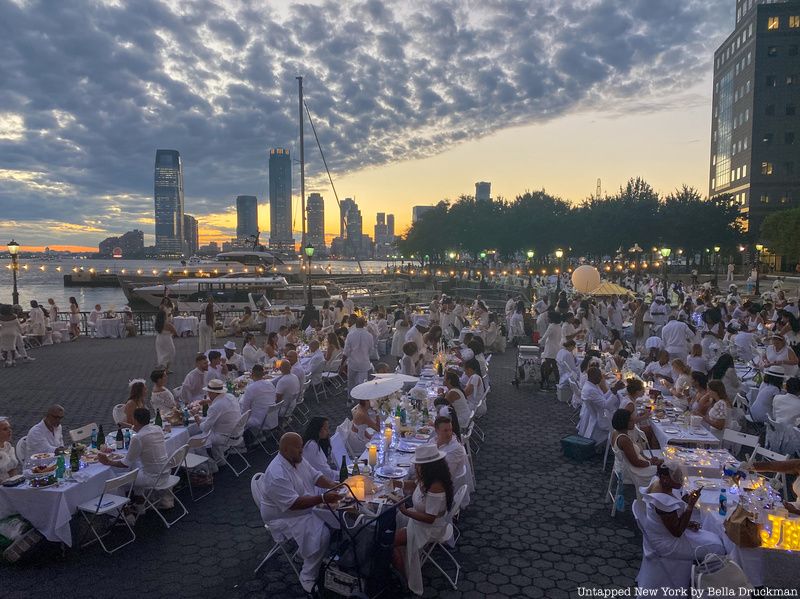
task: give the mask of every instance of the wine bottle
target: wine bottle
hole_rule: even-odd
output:
[[[100,424],[98,429],[97,438],[97,443],[96,447],[99,448],[106,443],[106,438],[104,434],[103,426],[104,425]]]
[[[207,416],[208,412],[208,405],[207,403],[203,403],[202,406],[202,416],[205,417]]]
[[[359,475],[360,473],[360,469],[358,464],[358,460],[357,459],[353,461],[352,474],[355,475]]]
[[[80,461],[78,452],[76,447],[73,445],[70,455],[70,468],[73,473],[78,472],[80,468]]]
[[[118,426],[118,431],[117,431],[115,440],[116,442],[116,449],[119,450],[123,450],[124,448],[124,436],[120,426],[119,428]]]
[[[348,473],[346,461],[346,456],[343,455],[342,457],[340,470],[339,475],[340,482],[344,482],[348,477]]]
[[[160,409],[157,409],[157,411],[154,423],[157,426],[162,428],[163,424],[162,418],[160,413]]]
[[[126,429],[126,430],[124,434],[124,447],[126,450],[129,449],[131,440],[131,436],[130,429]]]
[[[95,450],[98,446],[98,438],[97,429],[93,428],[91,432],[91,448],[95,448]]]

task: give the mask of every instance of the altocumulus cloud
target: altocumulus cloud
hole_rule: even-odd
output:
[[[625,100],[642,110],[686,89],[708,69],[711,47],[727,24],[730,0],[463,0],[434,0],[400,3],[365,0],[303,4],[198,0],[179,2],[104,0],[0,0],[0,213],[15,224],[60,221],[93,229],[118,231],[145,223],[152,211],[152,164],[156,147],[178,148],[184,158],[188,211],[200,215],[216,212],[238,193],[266,193],[266,148],[293,145],[296,137],[296,74],[305,75],[307,95],[332,166],[340,173],[433,153],[504,128],[556,118],[588,105],[610,109]]]

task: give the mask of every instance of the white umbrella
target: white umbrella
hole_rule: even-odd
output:
[[[357,400],[374,400],[389,396],[399,390],[403,387],[403,382],[396,378],[391,378],[387,379],[375,379],[361,384],[353,388],[350,395]]]
[[[375,375],[375,379],[387,380],[391,379],[394,380],[398,380],[404,382],[417,382],[419,379],[419,377],[398,373],[380,373]]]

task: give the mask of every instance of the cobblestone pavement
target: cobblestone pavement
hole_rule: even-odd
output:
[[[529,386],[512,387],[514,351],[494,357],[490,371],[492,383],[488,414],[480,421],[487,438],[475,461],[478,487],[460,525],[462,533],[455,554],[464,569],[455,592],[431,565],[424,568],[426,597],[544,597],[555,599],[578,596],[578,586],[615,587],[633,585],[641,553],[641,540],[628,510],[612,519],[609,504],[602,500],[609,480],[598,459],[575,464],[560,454],[559,439],[574,432],[569,408]],[[265,469],[268,460],[260,449],[247,455],[253,467],[238,479],[226,470],[216,476],[216,491],[197,503],[186,502],[191,513],[168,531],[151,513],[136,522],[137,542],[108,557],[96,546],[62,553],[56,544],[47,544],[23,564],[0,567],[0,596],[22,599],[49,596],[123,599],[144,596],[203,597],[303,597],[302,590],[282,557],[274,557],[256,576],[252,573],[270,544],[249,491],[250,476]],[[0,371],[0,414],[10,416],[17,439],[40,419],[49,405],[57,401],[66,407],[64,430],[93,421],[104,422],[106,431],[112,430],[111,406],[126,399],[128,379],[148,376],[155,360],[153,336],[122,340],[85,340],[34,350],[36,361]],[[191,366],[198,342],[193,338],[176,340],[177,360],[171,386],[176,386]],[[786,557],[770,558],[767,581],[772,585],[794,587]],[[329,416],[335,425],[347,414],[342,396],[311,405],[312,412]],[[386,596],[402,596],[397,587]]]

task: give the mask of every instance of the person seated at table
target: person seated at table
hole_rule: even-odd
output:
[[[289,344],[290,343],[296,345],[300,344],[300,328],[298,323],[294,322],[289,325],[288,330],[286,337],[286,343]]]
[[[705,423],[709,425],[711,432],[716,433],[723,430],[730,425],[732,414],[732,406],[722,382],[717,380],[708,381],[708,390],[701,400],[699,406],[692,413],[702,416]]]
[[[200,415],[195,413],[195,424],[199,426],[199,433],[195,433],[192,437],[199,438],[210,435],[206,446],[214,452],[217,448],[226,446],[238,423],[241,413],[238,400],[232,395],[226,393],[224,381],[213,378],[203,390],[207,395],[207,399],[203,399],[200,403],[208,405],[207,417],[201,420]]]
[[[225,354],[225,361],[229,372],[234,370],[237,375],[242,375],[245,371],[243,355],[236,353],[236,343],[233,341],[227,341],[223,347]]]
[[[798,358],[793,349],[789,347],[784,336],[779,334],[776,334],[771,336],[771,343],[767,345],[766,352],[761,364],[764,369],[770,366],[782,366],[787,376],[795,376],[798,368]]]
[[[220,352],[216,350],[212,350],[208,352],[209,365],[204,377],[204,384],[213,379],[227,380],[228,370],[227,365]]]
[[[207,356],[203,353],[198,353],[195,358],[195,368],[188,373],[185,377],[181,388],[180,397],[182,403],[187,406],[193,402],[200,401],[204,396],[205,373],[208,371],[209,363]]]
[[[137,330],[135,321],[134,321],[132,309],[128,306],[124,306],[123,310],[121,315],[123,328],[125,332],[125,337],[135,337],[137,334]]]
[[[648,381],[652,381],[654,388],[663,392],[667,390],[671,386],[674,381],[675,376],[673,372],[672,367],[669,362],[669,353],[663,349],[659,351],[657,360],[649,363],[646,367],[643,374],[643,378]]]
[[[576,382],[580,379],[580,371],[575,357],[576,343],[574,340],[567,340],[562,346],[556,356],[556,362],[560,376],[559,385],[566,385],[570,379]]]
[[[697,343],[692,345],[690,356],[687,359],[687,364],[692,372],[701,372],[705,374],[709,371],[709,366],[707,361],[702,352],[702,346]]]
[[[332,480],[339,480],[339,467],[335,462],[331,449],[329,419],[322,416],[314,416],[309,421],[303,435],[304,446],[303,451],[303,456],[310,466]]]
[[[648,485],[656,474],[656,469],[663,461],[656,457],[646,457],[640,447],[631,437],[635,424],[635,420],[630,411],[626,409],[618,409],[613,413],[611,422],[613,429],[611,440],[611,446],[616,461],[625,465],[632,482],[637,488]]]
[[[436,353],[442,338],[442,328],[438,325],[432,325],[428,331],[422,338],[429,353]]]
[[[0,416],[0,484],[9,478],[21,473],[21,464],[16,455],[14,446],[11,441],[13,432],[9,419]]]
[[[162,482],[159,477],[168,458],[163,430],[162,428],[150,423],[150,412],[145,408],[138,408],[133,412],[132,429],[136,434],[131,436],[130,446],[126,455],[122,460],[112,460],[102,452],[98,454],[98,461],[102,464],[116,468],[139,469],[133,488],[150,488]],[[163,477],[169,476],[169,472],[164,472]]]
[[[263,363],[266,356],[262,349],[257,346],[255,336],[251,333],[247,333],[245,337],[245,342],[243,347],[242,356],[244,364],[244,370],[247,371],[251,370],[253,366],[258,363]]]
[[[258,484],[258,490],[261,516],[264,523],[268,525],[271,533],[277,543],[291,538],[297,543],[299,555],[303,558],[303,564],[299,577],[303,589],[310,593],[314,587],[321,564],[327,554],[330,537],[329,527],[311,509],[326,502],[335,502],[338,495],[322,496],[317,488],[330,489],[338,484],[311,466],[303,456],[303,439],[298,433],[288,432],[281,437],[279,444],[279,453],[268,465]]]
[[[702,530],[699,523],[691,520],[695,506],[700,496],[700,488],[680,498],[676,493],[683,487],[684,473],[679,464],[668,462],[657,466],[657,478],[647,488],[642,499],[646,506],[646,516],[640,524],[645,531],[656,554],[662,559],[684,560],[691,561],[703,558],[708,552],[724,556],[727,552],[723,540],[713,532]]]
[[[337,335],[333,332],[329,332],[326,336],[326,347],[324,355],[324,359],[326,363],[330,362],[337,354],[341,354],[342,348]]]
[[[625,349],[625,345],[618,330],[614,329],[609,329],[610,339],[602,344],[605,351],[613,355],[617,354]]]
[[[367,443],[380,428],[380,424],[376,413],[371,408],[371,402],[368,400],[359,400],[357,404],[351,409],[352,420],[351,429],[358,440],[358,445],[354,449],[360,449],[359,452],[363,450]]]
[[[262,364],[255,364],[252,368],[250,373],[251,381],[245,388],[244,392],[239,401],[240,411],[244,414],[247,410],[251,412],[245,427],[247,431],[274,428],[278,425],[277,419],[273,422],[264,422],[270,406],[276,404],[276,392],[275,387],[271,381],[263,378],[265,373]]]
[[[292,363],[287,359],[281,361],[279,369],[281,374],[273,381],[276,389],[276,402],[285,401],[292,403],[286,403],[284,409],[288,410],[296,401],[301,388],[301,383],[297,376],[292,373]]]
[[[56,404],[49,408],[44,418],[30,429],[27,435],[26,447],[27,449],[27,456],[18,456],[19,460],[24,460],[29,456],[36,453],[53,453],[61,450],[64,446],[61,423],[65,414],[64,408]]]
[[[729,339],[735,348],[738,359],[745,362],[751,362],[756,355],[756,348],[757,346],[755,334],[744,329],[740,329],[736,321],[732,321],[727,327]]]
[[[290,363],[291,367],[290,372],[295,375],[300,385],[297,393],[302,393],[304,390],[306,378],[306,371],[300,362],[298,353],[296,349],[286,350],[286,360]]]
[[[485,402],[481,407],[481,400],[484,399],[485,393],[484,382],[479,373],[479,363],[474,359],[466,362],[463,366],[466,380],[464,384],[464,393],[468,404],[471,410],[475,411],[475,416],[480,417],[486,413],[486,407]],[[480,406],[480,412],[478,411]]]
[[[485,355],[485,345],[483,341],[480,337],[474,336],[470,342],[468,347],[473,353],[473,357],[480,365],[480,375],[483,377],[488,375],[488,364]]]
[[[423,594],[420,553],[429,542],[441,540],[449,523],[444,517],[452,507],[454,492],[452,477],[444,453],[434,445],[422,445],[416,448],[414,456],[411,460],[415,467],[416,481],[392,481],[392,486],[400,486],[409,491],[413,486],[412,507],[406,507],[404,502],[398,509],[408,519],[406,526],[395,531],[393,565],[406,578],[409,589],[417,595]]]
[[[279,333],[273,331],[268,334],[266,341],[263,347],[263,351],[266,356],[266,360],[273,360],[277,358],[279,353],[285,348],[286,342],[286,337],[283,337],[283,341],[281,344]],[[285,329],[287,327],[280,327]]]
[[[116,423],[124,427],[131,427],[134,421],[133,416],[135,410],[141,408],[147,408],[145,401],[147,392],[146,384],[144,379],[134,379],[129,382],[129,397],[126,401],[123,408],[124,414],[124,421]],[[163,411],[161,416],[164,416]]]
[[[453,426],[460,436],[460,431],[466,431],[472,416],[472,411],[466,399],[460,380],[458,373],[453,370],[447,370],[444,375],[444,383],[445,387],[443,395],[440,395],[434,403],[438,406],[443,406],[449,409],[440,414],[445,415],[450,415],[454,420]]]
[[[719,356],[717,361],[709,372],[709,380],[718,380],[722,382],[725,388],[727,397],[735,397],[741,388],[741,383],[736,372],[734,360],[729,353],[724,353]]]
[[[770,366],[764,371],[763,380],[758,389],[757,396],[750,406],[749,413],[754,422],[764,423],[773,413],[773,406],[774,398],[782,392],[785,376],[783,367],[779,366]]]
[[[237,336],[243,332],[251,330],[258,330],[258,325],[252,313],[252,309],[248,306],[244,306],[244,311],[241,317],[233,319],[230,324],[231,332]]]
[[[451,477],[454,481],[463,476],[467,463],[467,456],[465,448],[454,433],[453,424],[452,420],[448,417],[444,416],[438,416],[434,421],[434,426],[436,434],[436,444],[438,449],[445,454],[445,460],[450,471]]]
[[[325,365],[326,361],[325,355],[320,348],[320,342],[316,339],[312,339],[308,345],[308,353],[301,361],[302,367],[306,375],[317,374],[321,372]]]
[[[162,415],[166,414],[178,407],[177,403],[171,391],[166,387],[168,374],[165,369],[160,368],[152,371],[150,377],[153,384],[150,401],[150,404],[153,410],[159,410]]]
[[[418,377],[420,373],[420,360],[417,358],[422,354],[419,354],[416,344],[412,341],[408,341],[403,346],[403,356],[400,361],[400,373],[406,375]]]
[[[792,377],[786,381],[786,393],[774,396],[772,407],[773,411],[773,419],[778,423],[796,426],[800,417],[800,378]]]
[[[93,309],[88,316],[87,320],[89,331],[90,336],[94,336],[97,332],[98,326],[98,321],[104,317],[104,315],[100,304],[96,304]]]
[[[673,372],[676,378],[674,383],[671,387],[671,393],[673,397],[673,404],[679,405],[683,404],[685,406],[691,384],[691,370],[687,364],[681,359],[674,359],[671,364]]]

